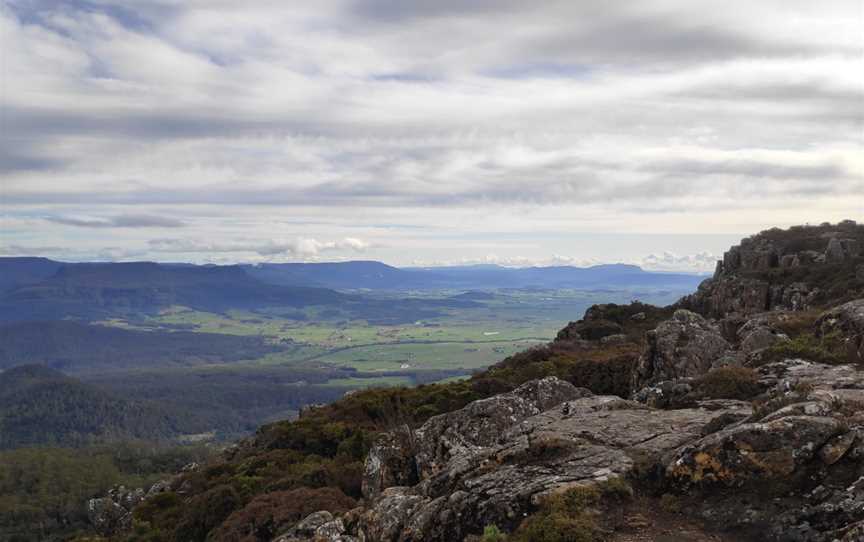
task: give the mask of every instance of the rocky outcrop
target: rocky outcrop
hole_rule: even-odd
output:
[[[524,384],[512,392],[473,402],[463,409],[432,418],[415,432],[416,454],[415,459],[418,472],[423,479],[432,476],[447,466],[452,458],[469,454],[478,449],[487,447],[496,442],[505,430],[526,419],[565,401],[592,395],[590,391],[576,387],[555,377],[549,377]]]
[[[687,409],[660,411],[614,396],[596,396],[553,377],[525,383],[511,393],[475,402],[458,411],[432,418],[414,432],[413,456],[419,481],[412,485],[377,486],[367,493],[367,507],[343,516],[344,529],[338,536],[380,541],[438,541],[461,540],[489,523],[512,528],[546,496],[576,485],[593,484],[616,477],[625,477],[647,461],[652,462],[700,436],[726,415],[738,420],[750,415],[750,404],[734,401],[700,405]],[[404,441],[401,435],[382,439],[380,450],[371,452],[366,471],[375,480],[395,480],[399,478],[377,472],[388,462],[379,458],[405,447],[393,447],[388,443]]]
[[[743,240],[740,245],[730,248],[718,263],[713,277],[703,282],[695,293],[682,299],[676,306],[696,311],[711,318],[723,318],[731,314],[747,315],[770,310],[805,310],[812,307],[823,293],[819,285],[809,278],[806,269],[828,265],[836,266],[858,260],[864,256],[864,228],[853,221],[844,221],[836,225],[805,226],[783,230],[769,230]],[[799,271],[795,273],[777,273],[782,269]],[[808,280],[793,279],[789,277],[804,277]],[[811,275],[818,280],[819,274]]]
[[[669,482],[682,491],[692,492],[712,488],[736,488],[729,494],[704,495],[699,505],[702,514],[724,523],[728,527],[754,527],[766,534],[770,540],[792,540],[804,542],[826,542],[836,540],[857,540],[864,521],[864,467],[861,462],[864,457],[864,375],[850,365],[830,366],[799,360],[788,360],[759,367],[760,381],[770,391],[761,406],[748,418],[682,446],[665,458],[665,474]],[[756,494],[766,487],[781,487],[785,498],[754,503],[747,495],[751,492]]]
[[[633,378],[633,389],[637,390],[649,384],[661,381],[701,375],[716,367],[741,363],[729,342],[723,337],[718,328],[696,313],[679,308],[674,314],[673,318],[660,324],[656,329],[646,334],[646,345],[637,363]]]
[[[182,474],[196,471],[200,468],[200,464],[192,462],[184,466],[178,474],[170,478],[158,481],[146,488],[127,488],[121,485],[110,489],[104,497],[89,499],[86,504],[86,508],[88,520],[96,532],[103,536],[110,537],[129,530],[132,526],[132,512],[135,506],[152,497],[164,492],[173,491],[181,495],[185,492],[183,483],[188,485],[188,481],[181,482]]]
[[[272,542],[299,542],[313,540],[317,542],[360,542],[357,538],[347,534],[345,525],[342,519],[334,517],[330,512],[320,511],[311,514],[299,522],[287,532],[275,538]]]
[[[370,450],[365,463],[364,474],[362,482],[362,492],[365,497],[371,499],[377,498],[386,487],[415,484],[418,480],[416,464],[414,460],[415,440],[413,432],[406,424],[397,429],[383,435],[378,439]]]
[[[145,491],[141,489],[128,489],[124,486],[118,486],[109,490],[107,496],[88,500],[86,508],[88,519],[98,533],[105,536],[129,529],[132,523],[131,510],[145,498]]]
[[[735,335],[738,348],[746,365],[758,364],[762,354],[767,349],[780,344],[789,342],[790,338],[776,326],[780,319],[775,313],[767,313],[754,316],[746,321],[735,331]]]

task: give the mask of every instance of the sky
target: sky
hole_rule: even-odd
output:
[[[709,271],[728,245],[763,228],[864,218],[864,6],[860,0],[541,1],[507,0],[317,0],[313,2],[198,0],[0,1],[0,256],[37,255],[66,260],[141,260],[227,263],[374,259],[401,266],[471,263],[546,265],[627,262],[658,270]]]

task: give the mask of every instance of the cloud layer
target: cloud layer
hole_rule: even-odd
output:
[[[601,232],[657,234],[742,234],[770,226],[864,216],[864,88],[862,14],[858,0],[731,2],[582,2],[325,0],[309,3],[153,0],[67,1],[11,0],[0,6],[3,69],[0,211],[12,225],[0,239],[5,251],[65,247],[76,255],[203,260],[347,258],[359,252],[398,263],[477,258],[476,253],[534,262],[554,260],[554,254],[581,261],[650,260],[660,267],[710,267],[698,254],[719,249],[706,238],[702,247],[665,246],[692,259],[661,255],[665,247],[626,254],[598,245],[585,255],[569,235]],[[185,235],[165,237],[165,228],[182,228]]]

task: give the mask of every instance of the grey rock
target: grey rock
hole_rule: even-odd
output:
[[[623,334],[613,334],[611,335],[605,336],[600,339],[601,344],[605,345],[614,344],[620,344],[627,341],[628,339],[627,335]]]
[[[458,412],[430,419],[418,432],[415,439],[420,482],[412,487],[397,486],[384,489],[366,508],[352,534],[370,540],[393,541],[438,541],[461,540],[489,523],[511,529],[547,495],[578,485],[595,484],[611,478],[626,476],[640,462],[659,461],[663,455],[701,437],[706,428],[725,415],[737,414],[739,419],[750,415],[750,405],[740,402],[719,402],[711,407],[660,411],[614,396],[595,396],[563,386],[553,380],[545,379],[528,383],[503,400],[474,402]],[[513,394],[523,400],[531,400],[535,412],[514,400]],[[557,402],[564,395],[582,397]]]
[[[679,484],[688,485],[720,484],[728,486],[739,486],[756,479],[775,479],[789,476],[799,467],[811,459],[821,447],[833,437],[843,432],[842,424],[834,418],[810,416],[787,416],[770,421],[741,424],[707,436],[675,452],[667,463],[666,476]]]
[[[374,499],[387,487],[417,484],[418,479],[414,454],[415,445],[413,432],[406,424],[397,429],[379,437],[367,455],[362,483],[362,492],[365,498]]]
[[[275,538],[272,542],[359,542],[359,539],[346,533],[345,523],[339,518],[335,518],[329,511],[320,511],[311,514],[299,522],[287,532]]]
[[[590,391],[579,388],[552,376],[524,384],[514,391],[474,402],[460,410],[431,418],[415,433],[417,471],[421,477],[428,477],[438,472],[447,464],[451,457],[463,455],[476,448],[489,446],[496,443],[506,429],[531,416],[567,400],[591,395]]]
[[[790,340],[788,336],[777,329],[774,325],[776,317],[770,314],[766,314],[753,317],[750,319],[739,328],[736,333],[740,349],[746,356],[751,357],[758,352],[782,342],[787,342]]]
[[[656,329],[646,334],[646,345],[637,363],[633,380],[633,389],[637,390],[647,385],[661,381],[702,375],[714,367],[737,363],[731,345],[722,336],[718,328],[708,322],[705,318],[691,311],[679,309],[674,314],[672,319],[661,323]]]
[[[110,536],[128,530],[131,526],[132,517],[131,510],[145,498],[145,492],[142,488],[129,489],[121,485],[110,489],[106,497],[89,499],[86,506],[88,519],[98,533],[104,536]]]
[[[105,536],[109,536],[126,529],[131,525],[131,516],[128,511],[110,497],[104,497],[91,499],[87,501],[87,516],[90,523],[99,534]]]

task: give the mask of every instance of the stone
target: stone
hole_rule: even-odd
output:
[[[714,367],[734,363],[726,357],[732,355],[732,346],[724,339],[719,330],[700,315],[684,309],[679,309],[674,314],[672,319],[662,322],[655,330],[646,333],[646,345],[637,362],[633,380],[633,389],[637,390],[652,383],[686,377],[701,376]]]
[[[104,536],[110,536],[127,530],[131,527],[132,521],[131,510],[146,498],[146,494],[143,488],[128,489],[124,486],[120,485],[109,490],[106,497],[89,499],[86,506],[88,519],[98,533]]]
[[[397,429],[383,435],[377,439],[367,455],[362,482],[362,492],[364,497],[368,499],[374,499],[385,489],[392,486],[411,485],[417,483],[418,478],[414,456],[414,434],[406,424]]]
[[[627,341],[628,339],[627,335],[623,334],[614,334],[605,336],[600,339],[601,344],[605,345],[616,344],[620,344]]]
[[[420,477],[429,477],[442,469],[453,456],[463,455],[474,449],[495,444],[505,430],[527,418],[568,400],[592,395],[590,391],[580,388],[554,377],[549,377],[524,384],[515,390],[471,403],[463,409],[431,418],[415,432],[416,464]]]
[[[131,518],[129,511],[109,497],[89,499],[87,502],[87,516],[90,523],[99,534],[105,536],[109,536],[115,533],[126,529],[131,523]]]
[[[789,341],[789,337],[774,327],[774,318],[770,315],[765,315],[757,316],[750,319],[746,322],[737,330],[736,335],[740,349],[745,355],[750,356],[776,344]]]
[[[329,511],[319,511],[311,514],[299,522],[286,533],[274,538],[272,542],[359,542],[356,537],[346,534],[345,523],[339,518],[335,518]]]
[[[626,476],[644,462],[659,461],[663,455],[701,437],[707,427],[729,414],[738,420],[751,414],[749,405],[742,402],[721,402],[708,408],[695,408],[661,411],[614,396],[597,396],[567,388],[554,380],[544,379],[530,382],[511,392],[535,407],[536,413],[528,415],[512,397],[497,401],[481,400],[468,405],[460,411],[432,418],[416,431],[416,453],[420,482],[411,487],[397,486],[384,489],[366,508],[349,534],[366,540],[395,541],[439,541],[462,540],[490,523],[511,530],[546,496],[577,485],[591,485],[613,478]],[[562,402],[557,402],[565,395],[582,395]],[[493,420],[489,426],[483,419]]]
[[[810,416],[787,416],[770,421],[740,424],[709,435],[676,451],[666,464],[666,477],[680,484],[687,485],[721,484],[728,486],[739,486],[756,479],[784,478],[790,475],[801,465],[810,460],[825,443],[843,431],[841,422],[833,418]]]
[[[819,458],[827,465],[832,465],[841,459],[850,450],[858,435],[854,432],[848,432],[837,436],[828,441],[819,451]]]

